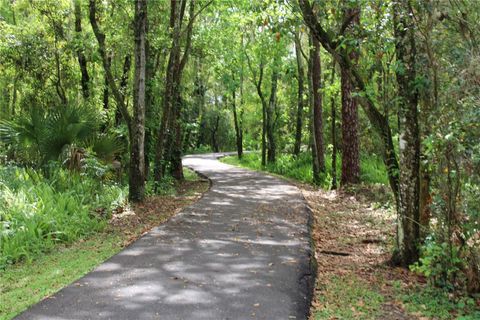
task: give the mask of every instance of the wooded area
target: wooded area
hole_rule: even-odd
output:
[[[275,168],[276,172],[327,189],[344,189],[351,185],[381,183],[389,184],[397,216],[396,235],[391,264],[411,268],[425,275],[434,286],[473,295],[480,293],[480,33],[480,1],[471,0],[220,0],[174,0],[166,1],[128,0],[3,0],[0,5],[0,255],[0,267],[11,265],[62,242],[69,242],[100,229],[111,209],[127,201],[138,202],[159,192],[174,180],[184,180],[182,156],[189,153],[236,151],[239,159],[254,156],[244,150],[253,151],[262,168]],[[384,162],[380,170],[371,169],[377,162]],[[98,207],[103,211],[91,214]]]

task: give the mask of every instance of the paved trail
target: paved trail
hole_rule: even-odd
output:
[[[212,187],[203,198],[163,225],[156,228],[79,280],[21,314],[17,319],[113,319],[209,320],[224,319],[307,319],[312,280],[310,261],[310,248],[308,230],[308,212],[306,204],[298,189],[282,180],[263,174],[220,163],[214,155],[185,156],[184,164],[209,177],[212,182]]]

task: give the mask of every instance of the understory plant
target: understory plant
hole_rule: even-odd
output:
[[[126,200],[126,190],[112,182],[102,180],[95,177],[64,169],[59,166],[50,165],[48,179],[44,174],[32,169],[13,166],[0,167],[0,268],[12,263],[23,260],[30,260],[40,253],[48,250],[58,243],[68,243],[102,230],[106,226],[106,221],[113,208],[124,205]]]

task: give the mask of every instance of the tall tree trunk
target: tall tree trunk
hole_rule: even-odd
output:
[[[332,184],[331,188],[333,190],[337,189],[337,151],[336,128],[336,113],[335,96],[332,95],[330,99],[331,109],[331,131],[332,153],[332,169],[331,167]],[[333,85],[335,78],[335,63],[336,62],[332,61],[331,85]]]
[[[320,45],[318,41],[315,37],[312,37],[313,50],[312,63],[312,83],[313,105],[313,125],[315,140],[316,155],[318,163],[318,168],[320,172],[325,172],[325,162],[324,149],[323,128],[322,106],[321,87],[321,70],[320,49]]]
[[[267,143],[266,135],[267,127],[267,104],[264,96],[262,95],[261,99],[262,107],[262,134],[261,155],[261,165],[264,166],[266,165]]]
[[[267,102],[262,90],[262,86],[264,70],[264,65],[261,61],[259,69],[259,78],[256,84],[257,93],[261,101],[262,107],[262,133],[261,156],[261,165],[264,166],[266,165],[267,142],[266,138],[267,126]]]
[[[195,0],[190,0],[189,11],[189,20],[186,28],[185,43],[183,54],[179,60],[177,68],[176,85],[174,86],[176,99],[174,106],[176,109],[174,113],[174,137],[175,143],[171,146],[173,147],[171,157],[171,172],[173,177],[177,180],[183,180],[184,178],[182,160],[181,158],[183,153],[183,130],[182,109],[184,104],[181,95],[181,85],[182,73],[189,57],[191,46],[194,18],[195,20]]]
[[[12,90],[13,90],[12,96],[11,111],[11,115],[12,119],[14,117],[16,113],[17,95],[17,91],[18,79],[19,75],[17,73],[14,78],[13,86]]]
[[[145,194],[145,163],[144,150],[145,128],[145,106],[146,76],[146,39],[147,17],[147,0],[135,0],[135,7],[134,30],[135,39],[134,58],[135,66],[135,72],[133,96],[133,116],[131,126],[132,130],[131,135],[130,163],[129,182],[129,198],[133,201],[143,201]]]
[[[240,59],[241,63],[240,74],[240,111],[238,124],[239,124],[241,154],[238,154],[239,158],[243,157],[243,126],[244,104],[244,56],[242,53]],[[241,40],[241,47],[243,51],[244,49],[244,37],[242,33]],[[238,143],[237,145],[237,150],[238,148]]]
[[[106,74],[104,76],[103,99],[103,108],[104,110],[108,110],[109,108],[109,83]],[[110,55],[107,59],[107,62],[110,67],[112,61],[112,57]],[[117,109],[118,113],[119,108],[117,108]]]
[[[358,104],[357,99],[352,95],[356,90],[355,86],[350,77],[349,71],[345,68],[341,68],[342,115],[342,164],[341,185],[356,184],[360,182],[360,167],[359,144],[359,133]],[[355,16],[348,25],[347,32],[353,32],[354,27],[359,24],[359,7],[345,10],[345,16]],[[350,54],[350,58],[355,66],[358,59],[358,53],[354,48]]]
[[[170,29],[172,30],[170,36],[172,44],[170,50],[165,79],[165,85],[163,101],[163,111],[161,120],[157,135],[157,142],[155,152],[155,156],[154,179],[156,183],[155,190],[156,192],[158,182],[162,179],[165,171],[165,152],[167,141],[167,136],[169,135],[168,126],[171,121],[173,107],[176,82],[175,77],[177,73],[178,75],[177,68],[180,55],[180,42],[181,24],[182,11],[186,7],[182,4],[187,0],[171,0],[170,17]]]
[[[128,95],[128,80],[130,72],[131,66],[131,56],[132,55],[128,54],[125,57],[123,66],[122,75],[120,81],[119,88],[124,104],[128,106],[128,101],[126,98]],[[121,111],[119,107],[115,110],[115,125],[120,125],[122,120],[122,115]]]
[[[274,60],[274,65],[271,78],[271,88],[269,101],[266,114],[267,143],[267,163],[274,163],[276,159],[276,144],[274,130],[275,132],[275,126],[274,117],[277,101],[278,74],[278,62]]]
[[[62,104],[62,105],[66,106],[68,103],[65,91],[62,82],[62,78],[61,65],[60,56],[58,48],[58,40],[56,32],[54,35],[54,48],[55,48],[54,52],[56,71],[56,76],[55,87],[58,95]]]
[[[409,1],[396,1],[394,5],[394,32],[396,40],[396,57],[398,62],[402,67],[397,69],[396,75],[398,84],[399,122],[399,144],[400,174],[397,234],[397,251],[392,260],[402,266],[407,266],[417,261],[419,256],[419,241],[420,237],[419,222],[420,215],[419,210],[420,179],[419,175],[420,165],[420,136],[418,122],[418,91],[415,86],[416,74],[416,62],[415,27],[413,19],[413,10]]]
[[[236,91],[234,88],[232,91],[232,105],[234,121],[234,125],[236,137],[236,139],[237,155],[239,159],[241,159],[243,154],[243,134],[239,118],[238,120],[236,101]]]
[[[321,182],[319,161],[318,161],[315,135],[314,118],[313,107],[314,103],[313,82],[313,58],[314,54],[313,41],[313,37],[309,35],[309,46],[310,48],[309,53],[308,68],[307,73],[308,85],[309,119],[309,126],[310,130],[309,138],[310,136],[309,142],[311,150],[312,156],[312,168],[313,182],[318,185]]]
[[[219,147],[217,139],[217,132],[218,132],[220,116],[218,115],[217,115],[215,120],[215,124],[211,132],[211,136],[212,150],[214,152],[219,152]]]
[[[301,42],[300,37],[298,31],[296,31],[294,39],[295,41],[295,47],[297,67],[298,92],[297,97],[297,108],[296,121],[295,140],[293,153],[296,157],[299,155],[301,150],[303,122],[304,96],[304,72],[303,60],[301,52]]]
[[[76,52],[79,65],[81,73],[81,85],[83,98],[87,100],[90,94],[89,86],[90,80],[88,72],[87,63],[83,48],[83,40],[82,44],[78,46]],[[77,37],[82,38],[82,23],[81,0],[75,0],[74,3],[75,27],[75,30]]]

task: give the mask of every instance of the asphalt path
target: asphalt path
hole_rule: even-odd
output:
[[[301,192],[294,186],[282,179],[221,163],[217,160],[218,154],[185,156],[183,163],[211,180],[211,187],[198,202],[188,207],[164,224],[154,229],[80,279],[22,313],[15,319],[113,319],[211,320],[220,319],[307,319],[314,280],[309,231],[309,211]]]

